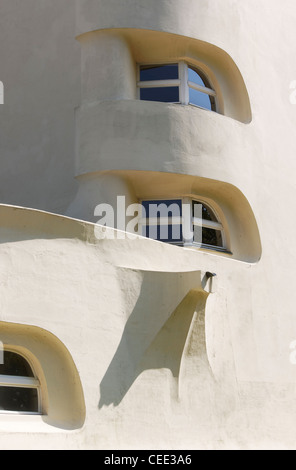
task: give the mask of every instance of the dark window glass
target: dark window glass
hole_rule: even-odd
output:
[[[22,412],[38,412],[38,394],[36,389],[32,388],[10,387],[0,387],[0,410]]]
[[[4,351],[3,364],[0,364],[0,374],[3,375],[24,376],[25,377],[34,377],[33,371],[27,361],[20,355],[10,351]]]
[[[210,245],[220,247],[222,247],[222,236],[220,231],[208,228],[203,227],[202,230],[202,243],[206,245]]]
[[[223,247],[222,234],[220,230],[204,227],[194,226],[193,231],[193,240],[198,243],[205,245],[209,245],[219,247]],[[215,222],[219,222],[218,221],[212,210],[207,206],[197,201],[193,201],[192,207],[193,211],[193,217],[196,209],[196,216],[200,218],[200,206],[201,210],[202,220]]]
[[[172,217],[182,217],[182,201],[177,199],[175,200],[160,200],[144,201],[142,202],[143,210],[143,215],[146,219],[147,224],[144,228],[144,236],[157,240],[170,243],[179,243],[183,241],[182,228],[182,224],[176,224],[172,225],[170,222]],[[157,218],[159,225],[149,224],[149,218]]]
[[[178,199],[173,200],[159,200],[143,201],[142,204],[144,210],[143,215],[147,217],[159,217],[157,218],[171,216],[175,217],[182,216],[182,201]]]
[[[199,243],[203,245],[207,245],[219,247],[223,247],[222,239],[222,235],[220,231],[218,230],[208,228],[204,227],[195,226],[193,232],[194,230],[194,236],[193,238],[196,243]]]
[[[176,225],[162,224],[160,225],[152,225],[148,226],[148,224],[144,229],[144,236],[160,241],[170,243],[178,243],[182,242],[183,238],[182,233],[182,225]]]
[[[143,100],[147,101],[170,102],[179,102],[179,87],[154,87],[152,88],[141,88],[140,91],[140,99]]]
[[[193,201],[193,215],[194,217],[195,210],[195,206],[198,206],[197,211],[198,215],[199,213],[198,207],[199,209],[201,205],[202,207],[202,219],[203,219],[211,221],[218,222],[218,221],[212,210],[209,207],[202,203],[198,201]]]
[[[178,68],[178,64],[167,64],[169,65],[141,66],[140,69],[140,81],[165,80],[178,79],[179,77]]]

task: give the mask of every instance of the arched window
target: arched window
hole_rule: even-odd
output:
[[[198,243],[202,247],[206,248],[225,249],[225,244],[223,238],[223,227],[214,212],[209,206],[204,203],[199,201],[193,200],[192,203],[192,214],[193,236],[193,243]]]
[[[204,72],[198,68],[181,61],[179,63],[171,64],[140,65],[138,73],[139,75],[137,84],[139,91],[139,99],[149,101],[156,101],[185,104],[189,104],[213,111],[217,111],[216,99],[216,92],[211,86],[209,80]]]
[[[227,251],[223,226],[215,212],[210,206],[202,201],[184,197],[179,199],[142,200],[142,216],[140,222],[142,235],[156,240],[178,245],[183,246],[194,246],[206,249],[213,249],[219,251]]]
[[[189,103],[209,110],[216,111],[216,101],[215,97],[216,95],[215,91],[211,88],[210,84],[206,76],[203,72],[192,67],[188,66],[188,79],[189,99]]]
[[[36,413],[40,413],[40,384],[38,379],[35,375],[31,366],[27,360],[21,354],[9,350],[5,350],[0,365],[0,412]]]

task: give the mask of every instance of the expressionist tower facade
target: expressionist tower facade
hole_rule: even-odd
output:
[[[1,159],[0,222],[0,448],[113,449],[206,449],[295,448],[296,332],[295,251],[293,245],[296,226],[293,215],[295,200],[296,109],[293,96],[296,82],[295,47],[296,6],[292,0],[286,0],[284,9],[278,0],[80,0],[46,0],[17,2],[1,0],[0,56],[4,103],[0,105]]]

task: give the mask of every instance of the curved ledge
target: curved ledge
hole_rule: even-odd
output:
[[[255,216],[247,199],[238,188],[228,183],[194,176],[167,173],[139,172],[114,172],[114,174],[127,181],[132,187],[137,200],[151,198],[169,198],[181,195],[190,195],[194,198],[202,196],[212,206],[218,208],[223,217],[221,221],[227,229],[229,240],[231,235],[231,258],[249,263],[256,263],[261,259],[262,250],[260,236]],[[114,237],[109,240],[103,236],[103,228],[92,222],[59,215],[33,209],[4,205],[0,205],[0,212],[1,220],[6,222],[0,228],[0,244],[18,242],[25,240],[48,239],[61,238],[71,240],[78,240],[95,245],[100,244],[108,253],[111,258],[115,257],[115,265],[121,265],[126,263],[125,255],[131,250],[137,252],[137,264],[140,258],[144,266],[151,266],[153,259],[157,260],[156,265],[161,266],[161,259],[165,266],[168,262],[167,252],[174,250],[174,257],[182,266],[184,262],[184,255],[177,256],[176,247],[143,237],[127,238],[117,230],[111,229],[114,233]],[[86,191],[87,202],[89,199],[89,190],[86,179],[85,186],[81,185],[77,198],[83,200]],[[98,233],[102,228],[102,239],[98,238]],[[146,259],[145,250],[149,251],[150,255]],[[221,253],[219,256],[225,256],[229,259],[229,255]],[[126,250],[122,250],[121,244],[126,245]],[[212,256],[217,256],[214,252],[207,255]],[[118,249],[115,250],[114,240]],[[91,202],[97,203],[97,199]],[[202,254],[202,250],[197,250]]]
[[[136,100],[112,101],[103,101],[78,109],[76,117],[77,133],[76,162],[76,176],[98,171],[121,170],[132,170],[159,171],[209,177],[228,180],[237,164],[239,154],[241,166],[249,164],[249,149],[241,144],[247,138],[249,128],[242,124],[213,112],[195,107],[155,102],[147,102]]]

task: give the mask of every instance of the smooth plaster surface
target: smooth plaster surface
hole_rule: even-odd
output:
[[[36,352],[44,387],[58,390],[60,369],[53,370],[58,357],[64,360],[65,371],[63,393],[47,393],[48,416],[20,416],[0,414],[0,448],[5,449],[25,448],[110,449],[118,448],[201,449],[295,449],[295,400],[296,370],[291,358],[290,343],[296,339],[295,301],[295,221],[292,214],[295,197],[295,143],[296,107],[289,102],[291,80],[295,80],[295,1],[268,0],[160,0],[79,0],[75,3],[58,0],[35,0],[0,0],[0,77],[5,89],[5,104],[0,106],[0,260],[0,332],[7,343]],[[124,233],[107,240],[103,228],[92,225],[95,204],[115,200],[119,190],[132,202],[143,194],[157,194],[160,188],[166,196],[173,190],[203,195],[222,207],[238,257],[167,245],[152,240],[123,238]],[[197,109],[136,101],[134,94],[134,57],[141,57],[145,43],[145,57],[150,60],[166,35],[164,51],[175,58],[185,43],[194,61],[201,52],[212,55],[206,66],[213,65],[222,90],[227,90],[225,59],[242,80],[250,103],[251,119],[241,120]],[[75,415],[62,410],[67,389],[70,403],[75,403]],[[94,66],[96,57],[108,63]],[[205,273],[216,273],[214,280]],[[222,51],[219,63],[216,52]]]

